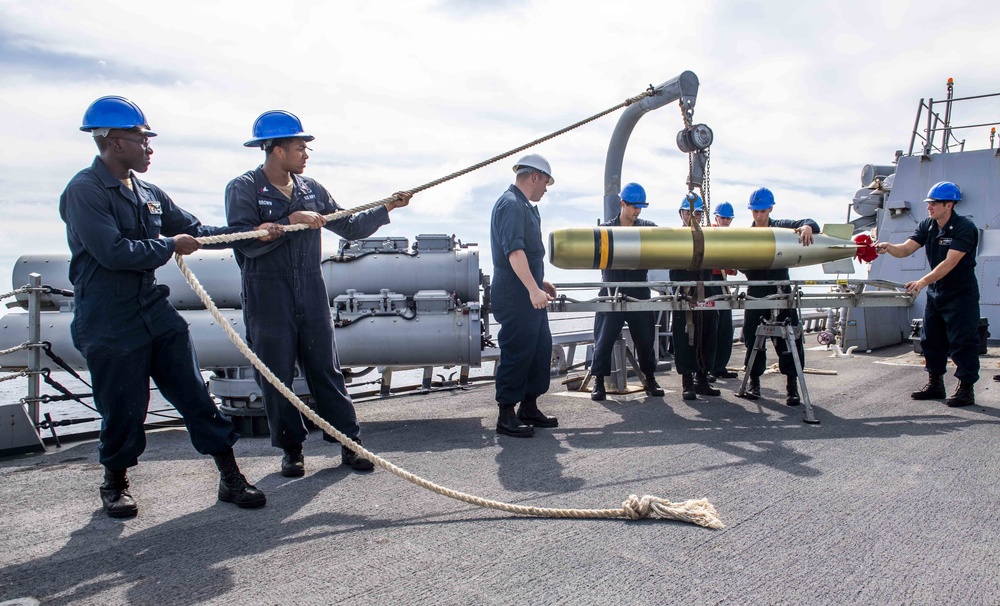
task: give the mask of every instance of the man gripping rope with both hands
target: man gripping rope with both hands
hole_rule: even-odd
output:
[[[407,205],[412,194],[398,191],[390,204],[328,222],[323,216],[341,210],[327,190],[314,179],[303,176],[309,149],[306,144],[315,138],[304,132],[299,118],[285,111],[267,111],[255,120],[252,139],[243,145],[264,150],[264,164],[232,180],[225,191],[227,218],[231,226],[250,226],[263,220],[284,225],[305,224],[312,228],[273,242],[242,241],[235,246],[236,259],[242,271],[243,305],[248,344],[269,369],[290,389],[298,361],[312,396],[312,406],[319,416],[350,438],[360,444],[360,429],[337,355],[328,294],[321,267],[321,226],[349,240],[367,237],[389,222],[389,211]],[[300,412],[255,370],[255,377],[262,392],[273,446],[283,449],[280,471],[284,477],[301,477],[305,472],[302,444],[308,435]],[[372,471],[373,464],[342,445],[342,463],[358,471]],[[324,433],[323,440],[334,441]]]
[[[105,479],[99,491],[106,514],[117,519],[137,516],[138,507],[129,490],[128,468],[135,466],[146,445],[143,427],[150,396],[149,381],[154,380],[162,395],[181,415],[197,452],[213,456],[220,473],[218,499],[245,508],[262,507],[266,502],[265,495],[247,482],[237,466],[232,447],[239,437],[232,423],[219,412],[201,377],[187,324],[168,301],[169,288],[156,284],[154,271],[175,255],[188,255],[201,248],[198,237],[267,229],[269,234],[256,243],[265,244],[281,236],[281,228],[264,220],[233,228],[207,227],[174,203],[159,187],[137,178],[136,173],[146,173],[153,153],[149,139],[155,136],[138,106],[123,97],[111,96],[98,98],[86,111],[81,129],[92,134],[100,153],[91,166],[77,173],[60,197],[60,214],[65,223],[71,255],[69,276],[74,288],[75,312],[71,327],[74,344],[87,360],[94,390],[94,402],[102,418],[98,451]]]

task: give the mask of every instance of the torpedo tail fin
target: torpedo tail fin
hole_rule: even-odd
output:
[[[855,269],[852,258],[846,258],[835,261],[823,263],[822,268],[824,274],[851,274],[855,273]]]
[[[851,241],[855,225],[848,223],[843,224],[823,224],[822,233],[829,236]]]

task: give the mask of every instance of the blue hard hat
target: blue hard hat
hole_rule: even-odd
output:
[[[87,132],[91,132],[98,129],[141,129],[146,137],[156,136],[156,132],[151,132],[147,121],[142,111],[136,104],[121,96],[105,96],[94,101],[86,110],[80,130]]]
[[[748,205],[748,209],[753,210],[766,210],[771,208],[775,205],[773,193],[768,188],[762,187],[753,192],[750,197]]]
[[[690,191],[683,199],[679,210],[687,210],[697,212],[704,212],[704,204],[701,196]]]
[[[720,204],[716,207],[713,214],[716,216],[724,218],[734,218],[734,209],[731,203],[727,201]]]
[[[928,192],[925,202],[934,201],[944,202],[946,201],[959,202],[962,198],[962,194],[960,188],[954,183],[946,181],[941,181],[932,186]]]
[[[261,147],[267,140],[289,138],[300,138],[306,141],[312,141],[314,137],[304,132],[299,118],[290,112],[279,110],[272,110],[263,113],[254,121],[252,132],[254,137],[243,145],[247,147]]]
[[[627,204],[639,208],[646,208],[648,205],[644,188],[640,185],[633,182],[625,185],[622,189],[620,195],[621,200]]]

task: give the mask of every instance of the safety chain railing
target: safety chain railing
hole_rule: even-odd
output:
[[[0,300],[12,297],[18,294],[26,293],[30,290],[28,286],[24,286],[7,293],[0,294]]]
[[[0,376],[0,383],[24,377],[28,378],[27,395],[19,401],[28,408],[28,415],[37,430],[49,430],[56,447],[61,446],[55,427],[97,421],[101,419],[92,417],[57,420],[52,420],[49,413],[44,414],[45,420],[40,420],[40,404],[72,400],[92,411],[97,412],[95,407],[83,401],[83,398],[93,398],[92,394],[76,394],[51,377],[51,369],[41,366],[39,353],[43,353],[63,370],[90,388],[89,383],[53,351],[50,342],[41,340],[41,303],[40,298],[42,294],[57,294],[73,297],[72,291],[41,284],[41,276],[33,272],[30,276],[31,283],[8,293],[0,294],[0,300],[24,293],[28,294],[29,340],[10,348],[0,351],[0,357],[25,350],[29,350],[27,368],[13,373]],[[61,395],[44,395],[40,393],[40,380],[63,394]],[[148,415],[159,416],[173,420],[179,418],[173,415],[163,415],[156,411],[149,411]]]
[[[28,376],[29,372],[25,370],[0,376],[0,382],[4,382]],[[0,356],[8,355],[20,351],[28,349],[30,345],[27,341],[14,347],[0,351]],[[24,293],[29,291],[29,287],[25,286],[6,293],[0,294],[0,300],[12,297],[18,294]]]
[[[0,382],[3,382],[30,375],[28,371],[22,371],[24,370],[8,375],[0,376]]]
[[[30,348],[30,345],[27,341],[17,346],[4,350],[0,350],[0,356],[2,356],[14,353],[18,351],[25,350]]]
[[[633,520],[651,517],[684,521],[715,529],[724,527],[714,507],[705,499],[693,499],[678,503],[650,495],[630,495],[617,509],[562,509],[517,505],[484,498],[440,486],[409,472],[374,454],[330,425],[303,402],[271,372],[246,344],[222,315],[196,277],[187,266],[182,256],[176,256],[177,265],[206,308],[233,343],[260,373],[272,385],[310,421],[350,450],[381,468],[407,481],[441,495],[470,504],[518,515],[539,517],[593,519],[625,518]],[[483,167],[567,132],[653,94],[655,90],[651,87],[643,93],[598,114],[507,152],[408,191],[417,193]],[[263,229],[258,231],[198,238],[204,244],[213,244],[266,236],[268,232]],[[325,217],[328,221],[392,203],[394,196],[351,209],[335,212]],[[309,228],[303,224],[283,228],[287,231],[296,231]]]

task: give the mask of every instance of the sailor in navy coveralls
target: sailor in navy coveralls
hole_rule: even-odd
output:
[[[978,283],[975,272],[979,230],[970,219],[954,212],[954,206],[963,199],[961,191],[955,183],[943,181],[931,187],[925,200],[929,216],[921,222],[904,244],[876,243],[876,251],[898,257],[907,257],[923,246],[931,269],[928,274],[905,285],[906,290],[916,295],[925,289],[927,293],[921,338],[921,344],[929,380],[924,388],[911,394],[913,400],[945,399],[946,391],[943,380],[949,354],[956,365],[955,377],[960,380],[956,393],[945,402],[951,408],[975,404],[974,385],[979,378],[980,316]]]
[[[677,373],[682,377],[682,399],[694,400],[698,395],[719,396],[721,392],[710,385],[708,373],[714,365],[719,317],[719,311],[709,308],[671,312],[671,332]],[[670,280],[676,282],[694,281],[704,282],[705,297],[721,294],[721,287],[712,285],[714,281],[711,269],[670,269]],[[690,192],[683,199],[678,212],[684,226],[700,225],[704,215],[704,202],[698,194]]]
[[[350,241],[367,237],[389,222],[388,211],[407,204],[411,194],[397,191],[393,203],[329,222],[322,216],[341,210],[326,189],[316,181],[302,175],[308,158],[307,142],[315,138],[303,132],[299,119],[286,111],[269,111],[261,115],[254,124],[254,138],[244,145],[262,148],[266,154],[264,164],[232,180],[226,188],[225,200],[228,223],[235,227],[253,226],[263,221],[287,225],[302,223],[314,229],[292,233],[275,242],[244,241],[237,245],[235,254],[242,273],[243,305],[248,344],[265,365],[290,389],[298,361],[312,395],[312,406],[318,415],[354,441],[359,442],[360,429],[337,357],[328,292],[321,270],[322,240],[318,228],[323,227]],[[298,477],[305,473],[302,445],[308,435],[300,412],[256,371],[267,416],[272,445],[284,451],[280,472],[287,477]],[[361,472],[374,469],[372,463],[342,446],[342,462]]]
[[[604,379],[611,372],[611,358],[613,347],[626,323],[635,348],[635,354],[639,365],[646,394],[653,397],[663,396],[664,392],[655,379],[656,362],[655,349],[655,311],[633,311],[629,312],[599,312],[595,314],[594,337],[594,355],[591,372],[595,380],[590,399],[601,402],[607,397]],[[648,206],[645,190],[638,183],[628,183],[622,189],[620,196],[620,214],[601,226],[656,227],[654,222],[639,218],[641,211]],[[602,273],[602,282],[648,282],[648,269],[604,269]],[[617,293],[636,299],[647,300],[651,296],[649,287],[625,287],[617,289]],[[598,296],[609,296],[609,289],[602,288]]]
[[[811,219],[792,220],[769,218],[775,202],[772,192],[766,188],[760,188],[752,193],[748,205],[754,219],[752,227],[773,227],[794,229],[799,235],[799,240],[804,247],[813,243],[813,234],[821,232],[819,225]],[[742,340],[746,347],[745,364],[748,364],[756,337],[756,330],[764,318],[771,318],[773,323],[781,323],[787,320],[791,326],[799,326],[798,312],[793,308],[777,310],[745,309]],[[779,370],[786,378],[786,405],[795,406],[801,403],[797,383],[797,373],[792,356],[784,339],[774,338],[773,344],[778,357]],[[749,399],[760,398],[760,378],[766,367],[765,349],[756,355],[754,367],[745,370],[751,376],[744,396]],[[741,270],[750,281],[766,281],[789,280],[788,269],[761,269],[757,270]],[[748,296],[759,298],[778,293],[780,286],[750,286],[747,291]],[[801,365],[805,363],[802,337],[800,333],[795,339],[795,345]]]
[[[92,133],[100,153],[91,166],[77,173],[60,197],[60,214],[66,225],[71,257],[69,276],[74,288],[74,316],[71,327],[74,345],[85,356],[92,379],[95,404],[102,418],[98,459],[106,469],[101,492],[103,506],[110,517],[133,517],[138,509],[130,493],[126,470],[137,464],[146,444],[143,428],[149,400],[149,382],[152,378],[162,394],[181,414],[197,452],[214,456],[222,475],[218,498],[247,508],[265,505],[265,496],[245,481],[237,466],[231,446],[239,439],[232,423],[219,412],[202,379],[186,322],[168,302],[169,287],[156,284],[154,272],[174,255],[187,255],[202,247],[195,237],[249,231],[245,228],[207,227],[174,203],[159,187],[135,177],[148,169],[153,151],[149,139],[153,136],[139,107],[123,97],[102,97],[88,107],[81,130]],[[280,227],[257,223],[250,227],[269,230],[268,241],[281,235]]]
[[[531,202],[538,202],[554,182],[548,162],[539,154],[529,154],[514,164],[515,182],[500,197],[495,204],[491,216],[491,247],[494,273],[491,285],[491,303],[493,316],[501,326],[498,335],[500,357],[496,372],[496,399],[499,406],[497,433],[517,437],[532,437],[535,427],[557,427],[558,421],[541,413],[537,406],[537,398],[549,389],[552,340],[547,317],[547,303],[556,296],[555,286],[544,280],[544,252],[538,208]],[[520,402],[520,407],[515,415],[515,406]]]

